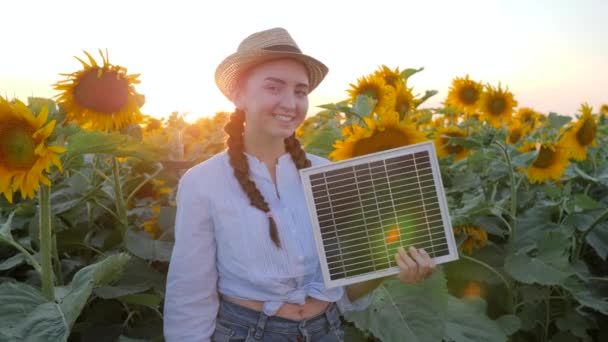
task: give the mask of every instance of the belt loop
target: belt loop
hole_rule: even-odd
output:
[[[332,328],[337,329],[338,327],[340,317],[339,312],[336,316],[335,310],[336,310],[335,306],[336,304],[332,302],[325,311],[325,313],[324,313],[329,324]]]
[[[260,314],[255,331],[255,336],[254,334],[255,339],[260,340],[263,336],[264,329],[268,319],[268,316],[262,311],[261,310]]]

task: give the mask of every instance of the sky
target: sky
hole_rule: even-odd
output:
[[[82,66],[73,56],[85,58],[84,49],[101,61],[97,49],[108,49],[110,62],[127,68],[129,74],[141,74],[137,91],[147,96],[142,112],[157,117],[167,117],[173,110],[186,114],[187,122],[222,111],[231,111],[234,107],[215,86],[214,71],[223,58],[234,52],[242,39],[254,32],[279,26],[287,29],[303,51],[324,62],[331,69],[324,81],[310,96],[309,116],[319,111],[318,105],[345,100],[350,84],[384,64],[392,68],[425,68],[408,81],[416,93],[422,94],[427,90],[439,91],[424,106],[439,106],[445,99],[452,80],[467,75],[472,79],[496,86],[500,83],[513,92],[520,107],[531,107],[539,111],[573,115],[584,101],[596,109],[608,99],[608,0],[436,0],[414,1],[399,0],[349,1],[309,0],[305,1],[267,0],[220,1],[54,0],[3,1],[0,25],[0,95],[25,100],[29,96],[52,97],[57,94],[51,84],[65,78],[58,74],[75,72]]]

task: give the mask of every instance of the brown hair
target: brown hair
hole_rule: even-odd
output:
[[[245,117],[243,110],[236,109],[230,116],[229,122],[225,125],[224,129],[228,136],[226,143],[228,149],[229,161],[234,171],[234,175],[239,183],[241,187],[248,197],[251,205],[266,213],[269,219],[269,230],[270,238],[278,248],[282,248],[275,220],[270,213],[270,208],[268,204],[254,182],[249,178],[249,168],[248,161],[244,153],[244,141],[243,136]],[[307,159],[306,155],[294,133],[290,137],[285,139],[285,147],[298,169],[306,168],[310,166],[311,162]]]

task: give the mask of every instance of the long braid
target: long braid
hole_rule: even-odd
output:
[[[245,116],[243,112],[237,109],[230,116],[229,122],[225,125],[224,129],[228,136],[226,143],[228,148],[229,161],[234,170],[234,174],[241,187],[248,197],[251,205],[266,213],[269,219],[269,230],[270,238],[278,248],[281,248],[280,240],[276,223],[270,212],[270,208],[268,204],[254,182],[249,178],[249,168],[248,161],[244,153],[244,143],[243,136]]]
[[[299,141],[296,137],[294,132],[290,137],[285,139],[285,147],[288,153],[290,154],[293,161],[297,168],[297,169],[301,169],[306,168],[311,166],[311,162],[307,159],[305,151],[303,150]]]

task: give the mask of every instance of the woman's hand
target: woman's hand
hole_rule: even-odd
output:
[[[395,255],[395,259],[400,268],[400,272],[397,277],[402,283],[411,284],[420,282],[430,277],[436,271],[436,265],[424,249],[417,249],[411,245],[408,250],[409,252],[409,256],[405,251],[403,247],[399,247],[397,252]]]

